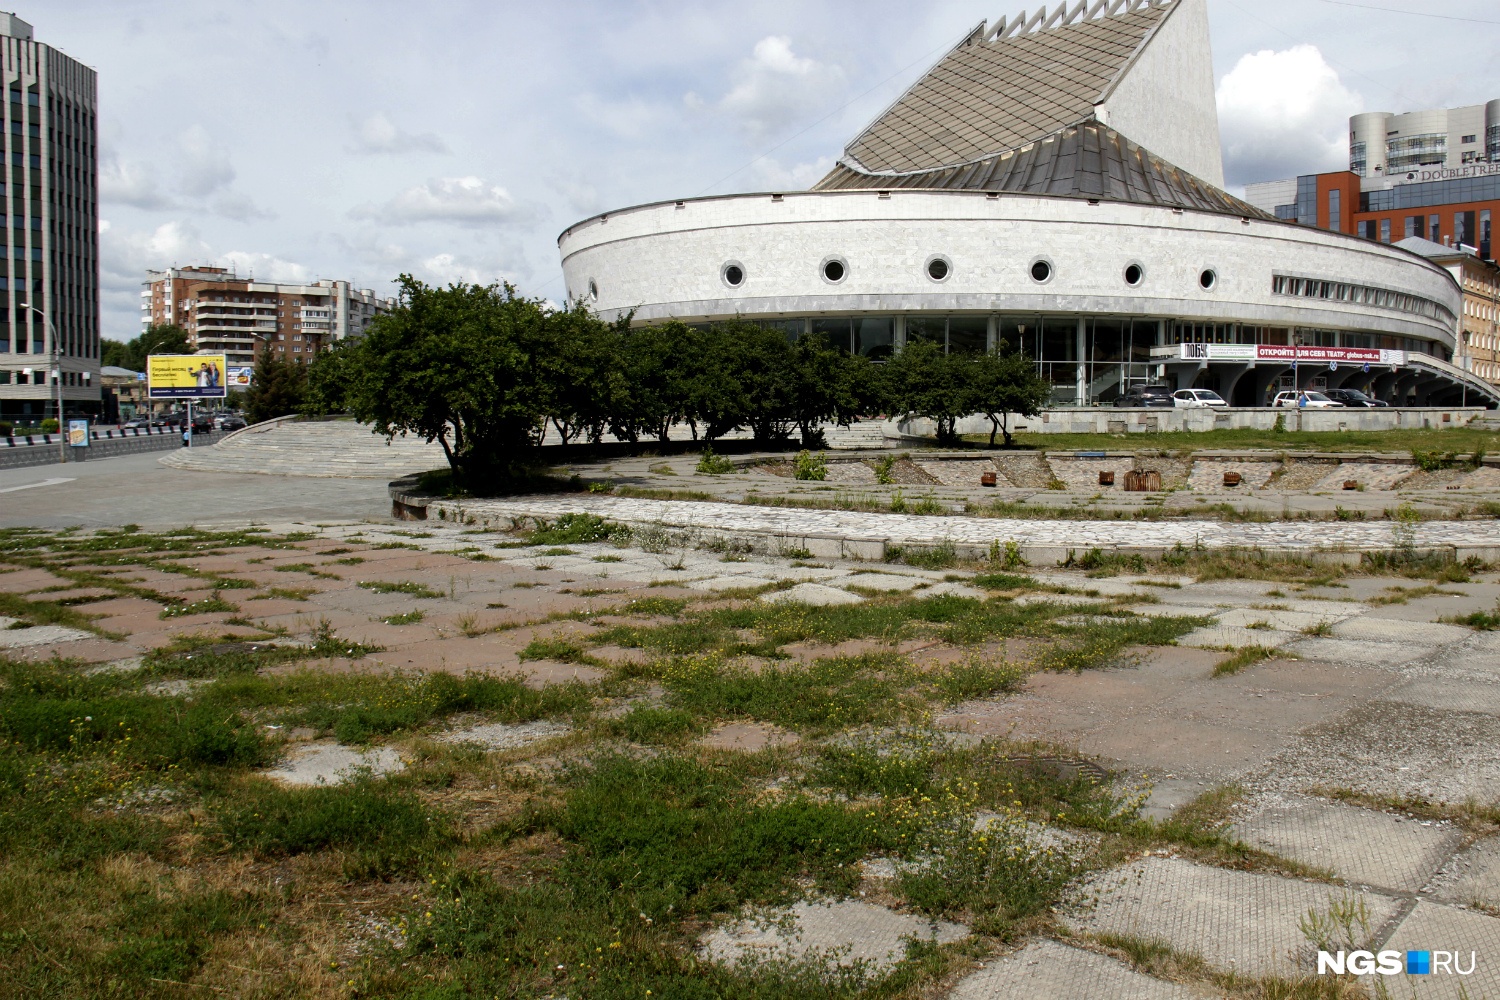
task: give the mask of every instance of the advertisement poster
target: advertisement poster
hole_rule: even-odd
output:
[[[90,446],[89,423],[87,419],[74,419],[67,420],[67,442],[70,447],[86,447]]]
[[[227,393],[225,355],[152,355],[147,358],[148,392],[150,399],[223,398]]]
[[[251,385],[253,366],[229,366],[227,370],[227,384],[230,388],[241,389],[247,388]]]

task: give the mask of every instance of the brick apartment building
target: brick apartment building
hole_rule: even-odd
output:
[[[336,341],[362,335],[375,316],[395,308],[395,299],[379,297],[370,289],[355,289],[345,280],[321,280],[308,284],[271,283],[240,278],[227,268],[199,266],[149,272],[141,296],[142,328],[172,322],[186,330],[192,350],[203,353],[225,353],[229,366],[253,364],[255,355],[267,348],[290,360],[307,361]]]

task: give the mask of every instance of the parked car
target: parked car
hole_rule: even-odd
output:
[[[1309,390],[1300,391],[1283,391],[1278,393],[1272,403],[1272,407],[1309,408],[1342,408],[1344,404],[1337,402],[1320,392]]]
[[[1115,400],[1116,407],[1174,407],[1174,403],[1171,389],[1167,386],[1151,385],[1133,386]]]
[[[1214,391],[1201,389],[1181,389],[1172,394],[1174,408],[1182,408],[1228,407],[1228,403]]]
[[[222,431],[227,432],[242,429],[248,425],[245,420],[240,417],[232,415],[227,415],[216,419],[217,428]]]
[[[146,429],[150,427],[151,423],[150,419],[138,417],[127,421],[120,425],[121,429]]]
[[[1389,403],[1369,396],[1358,390],[1350,389],[1330,389],[1324,394],[1330,399],[1346,407],[1365,408],[1372,408],[1389,407]]]

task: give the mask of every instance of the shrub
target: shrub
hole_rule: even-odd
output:
[[[13,426],[10,422],[0,421],[0,436],[9,437],[13,434]]]
[[[822,481],[826,479],[827,465],[825,456],[821,453],[813,453],[805,449],[796,455],[794,462],[794,478],[798,480],[817,481]]]
[[[57,420],[53,418],[47,418],[41,421],[40,428],[41,433],[46,434],[56,433],[59,429],[59,424]]]
[[[630,537],[631,529],[627,526],[610,522],[596,515],[585,513],[563,514],[554,522],[538,521],[537,528],[529,537],[529,542],[534,545],[559,546],[573,544],[583,544],[608,540],[625,541]]]
[[[726,457],[715,454],[711,446],[705,445],[696,469],[699,474],[714,475],[720,475],[732,473],[735,468],[733,461]]]

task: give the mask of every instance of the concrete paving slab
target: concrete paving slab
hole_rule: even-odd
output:
[[[1441,901],[1496,910],[1500,910],[1500,839],[1493,836],[1467,847],[1448,861],[1430,884],[1431,898]]]
[[[1142,818],[1163,822],[1169,820],[1176,811],[1217,786],[1213,782],[1201,779],[1172,777],[1151,778],[1151,791],[1141,811]]]
[[[1012,599],[1015,604],[1022,606],[1030,606],[1048,604],[1062,607],[1085,606],[1097,606],[1108,603],[1108,598],[1100,597],[1096,598],[1079,595],[1038,592],[1030,592],[1021,594]]]
[[[1254,646],[1277,648],[1287,645],[1296,638],[1296,634],[1268,628],[1252,629],[1241,626],[1214,625],[1196,629],[1178,640],[1179,645],[1202,648],[1227,649],[1237,649]]]
[[[1432,952],[1433,972],[1427,975],[1404,975],[1381,978],[1394,997],[1414,997],[1418,1000],[1472,1000],[1500,996],[1500,919],[1485,914],[1421,900],[1384,944],[1384,948],[1402,951],[1423,950]],[[1444,974],[1437,951],[1458,952],[1460,969],[1473,969],[1471,975]]]
[[[1415,661],[1431,655],[1433,647],[1429,645],[1387,641],[1364,641],[1342,638],[1309,637],[1298,639],[1283,647],[1285,651],[1306,659],[1361,665],[1397,666]]]
[[[1178,859],[1150,858],[1110,871],[1088,882],[1078,898],[1098,900],[1091,906],[1080,905],[1067,920],[1077,930],[1093,933],[1109,933],[1165,942],[1180,952],[1198,955],[1216,969],[1254,976],[1298,976],[1313,969],[1313,953],[1298,924],[1310,910],[1327,910],[1330,900],[1353,894],[1363,898],[1370,912],[1372,931],[1396,913],[1397,903],[1388,897],[1278,876],[1213,868]]]
[[[837,588],[814,583],[801,583],[787,590],[770,593],[761,596],[761,600],[768,603],[802,603],[814,606],[824,606],[859,603],[863,601],[863,597]]]
[[[1127,609],[1134,614],[1145,617],[1200,617],[1216,619],[1225,610],[1215,607],[1163,603],[1132,605]]]
[[[719,576],[706,579],[690,581],[685,585],[694,590],[707,591],[722,591],[762,587],[774,584],[776,580],[764,577],[746,576]]]
[[[1464,678],[1423,676],[1409,679],[1381,694],[1382,700],[1425,706],[1432,709],[1462,712],[1474,712],[1500,716],[1500,683]]]
[[[364,749],[338,744],[319,743],[307,745],[293,749],[288,759],[279,766],[260,773],[268,777],[293,786],[324,786],[344,783],[367,771],[374,777],[404,771],[405,765],[396,749],[388,746]]]
[[[53,625],[43,625],[22,628],[0,627],[0,649],[16,649],[28,647],[63,644],[86,639],[94,638],[94,634],[82,630]]]
[[[984,969],[961,978],[949,996],[949,1000],[1194,1000],[1211,997],[1212,993],[1151,978],[1112,958],[1047,939],[1031,941],[1018,952],[986,962]]]
[[[514,724],[493,723],[477,725],[438,734],[433,738],[441,742],[476,745],[490,751],[517,749],[533,743],[561,736],[572,731],[569,726],[543,720]]]
[[[1234,824],[1235,834],[1245,842],[1318,869],[1326,870],[1351,883],[1405,892],[1416,892],[1430,880],[1461,843],[1462,833],[1449,824],[1435,823],[1302,796],[1269,795],[1257,803],[1245,818]]]
[[[905,957],[908,938],[944,944],[964,939],[970,933],[963,925],[899,913],[861,901],[847,900],[836,902],[800,902],[792,906],[716,928],[703,938],[702,951],[712,960],[732,965],[744,961],[821,957],[845,967],[861,962],[873,971],[886,971]]]
[[[766,749],[793,745],[800,741],[799,736],[771,724],[741,721],[720,724],[699,741],[701,745],[713,749],[730,750],[753,753]]]
[[[1218,620],[1224,626],[1236,626],[1245,627],[1260,623],[1268,624],[1274,630],[1293,633],[1300,633],[1309,628],[1315,628],[1325,624],[1331,626],[1341,619],[1326,615],[1301,612],[1250,608],[1237,608],[1222,613]]]
[[[827,581],[829,584],[842,587],[855,586],[871,590],[894,593],[912,590],[927,581],[915,577],[875,572],[853,574],[832,578]]]
[[[1412,621],[1390,618],[1376,610],[1368,614],[1339,622],[1333,629],[1333,636],[1369,642],[1390,642],[1408,644],[1447,645],[1467,641],[1474,633],[1466,627],[1432,622]]]

